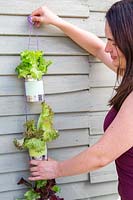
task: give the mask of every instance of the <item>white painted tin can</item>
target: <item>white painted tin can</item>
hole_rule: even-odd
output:
[[[32,78],[29,77],[25,79],[25,90],[27,102],[43,102],[44,100],[44,89],[43,82],[42,78],[41,80],[36,80]]]

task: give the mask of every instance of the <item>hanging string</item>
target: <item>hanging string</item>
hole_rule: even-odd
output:
[[[27,19],[29,26],[29,33],[28,48],[29,51],[31,44],[31,35],[33,31],[33,27],[34,23],[32,20],[32,17],[30,16],[28,16]],[[26,90],[25,93],[25,109],[26,123],[28,119],[28,113],[27,115],[28,110],[26,96]],[[35,34],[36,38],[36,47],[38,51],[39,49],[39,41],[38,36],[39,35]],[[48,160],[48,149],[46,155],[44,155],[42,156],[42,160]],[[44,94],[45,96],[45,91],[44,90]],[[45,101],[45,97],[44,98],[44,103]],[[46,143],[46,147],[47,149],[47,145]],[[32,159],[34,159],[33,157]]]
[[[31,35],[33,31],[33,27],[34,23],[32,20],[32,18],[33,17],[29,16],[27,18],[29,26],[29,36],[28,45],[28,49],[30,49],[31,41]],[[36,49],[39,50],[39,41],[38,36],[39,35],[35,34],[36,40]]]
[[[26,91],[24,96],[25,98],[24,99],[25,107],[25,111],[26,123],[28,120],[28,111],[27,104],[26,95]]]
[[[30,48],[31,40],[31,35],[33,26],[32,28],[32,22],[30,17],[29,15],[27,19],[29,23],[28,26],[29,24],[29,35],[28,46],[28,50]]]
[[[32,20],[30,16],[27,17],[29,28],[29,35],[28,46],[28,50],[30,48],[31,40],[31,35],[34,22],[33,24]],[[25,96],[24,101],[24,105],[25,109],[24,107],[25,111],[25,119],[27,124],[28,118],[28,109],[26,95],[26,89],[25,91],[24,98]]]

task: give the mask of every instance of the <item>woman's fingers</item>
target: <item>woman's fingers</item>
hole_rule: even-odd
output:
[[[58,170],[59,172],[58,166],[58,162],[50,158],[48,158],[48,161],[42,160],[43,161],[31,160],[30,163],[31,166],[30,167],[31,177],[29,177],[29,180],[43,180],[52,179],[60,176],[58,174]]]
[[[33,22],[40,22],[41,18],[40,16],[33,16],[32,19]]]
[[[46,162],[48,162],[44,160],[30,160],[30,164],[33,165],[38,165],[43,162],[43,163]],[[48,156],[48,161],[55,161],[53,160],[55,159],[53,159],[49,157]]]
[[[38,25],[39,24],[40,25],[43,21],[43,17],[39,16],[33,16],[32,18],[32,22],[34,22]]]
[[[37,176],[35,177],[29,177],[28,179],[31,181],[42,180],[42,177],[41,176]]]
[[[31,16],[39,16],[43,14],[42,8],[41,7],[32,12]]]
[[[36,166],[42,161],[36,160],[30,160],[30,165],[34,165]]]
[[[40,22],[36,22],[35,25],[36,27],[40,27],[41,23]]]
[[[44,15],[43,17],[44,14],[41,6],[40,8],[32,12],[31,16],[32,20],[33,23],[34,21],[34,25],[37,27],[40,27],[41,23],[43,23],[43,19]]]
[[[32,172],[38,171],[38,168],[36,167],[31,167],[30,170]]]
[[[40,173],[38,172],[33,172],[32,171],[31,176],[34,177],[40,176]]]

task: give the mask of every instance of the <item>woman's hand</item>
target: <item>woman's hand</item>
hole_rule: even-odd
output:
[[[43,159],[43,161],[31,160],[30,162],[31,168],[30,166],[31,177],[30,175],[29,180],[33,181],[38,180],[45,180],[52,179],[56,178],[60,176],[59,164],[60,163],[52,159],[48,159],[48,161],[44,161]]]
[[[32,20],[35,24],[36,27],[41,27],[39,26],[43,23],[47,25],[49,24],[56,25],[56,23],[62,19],[59,17],[50,10],[45,6],[43,6],[37,9],[38,10],[33,11],[31,15],[32,19]]]

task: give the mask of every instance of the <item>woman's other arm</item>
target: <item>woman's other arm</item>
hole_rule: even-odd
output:
[[[80,174],[89,172],[100,168],[105,166],[116,159],[132,147],[133,147],[133,91],[125,100],[116,117],[98,142],[84,151],[70,159],[63,161],[58,162],[54,160],[44,161],[31,161],[31,164],[36,165],[33,167],[31,167],[31,173],[33,177],[29,178],[31,180],[50,179],[64,176],[68,176]]]

